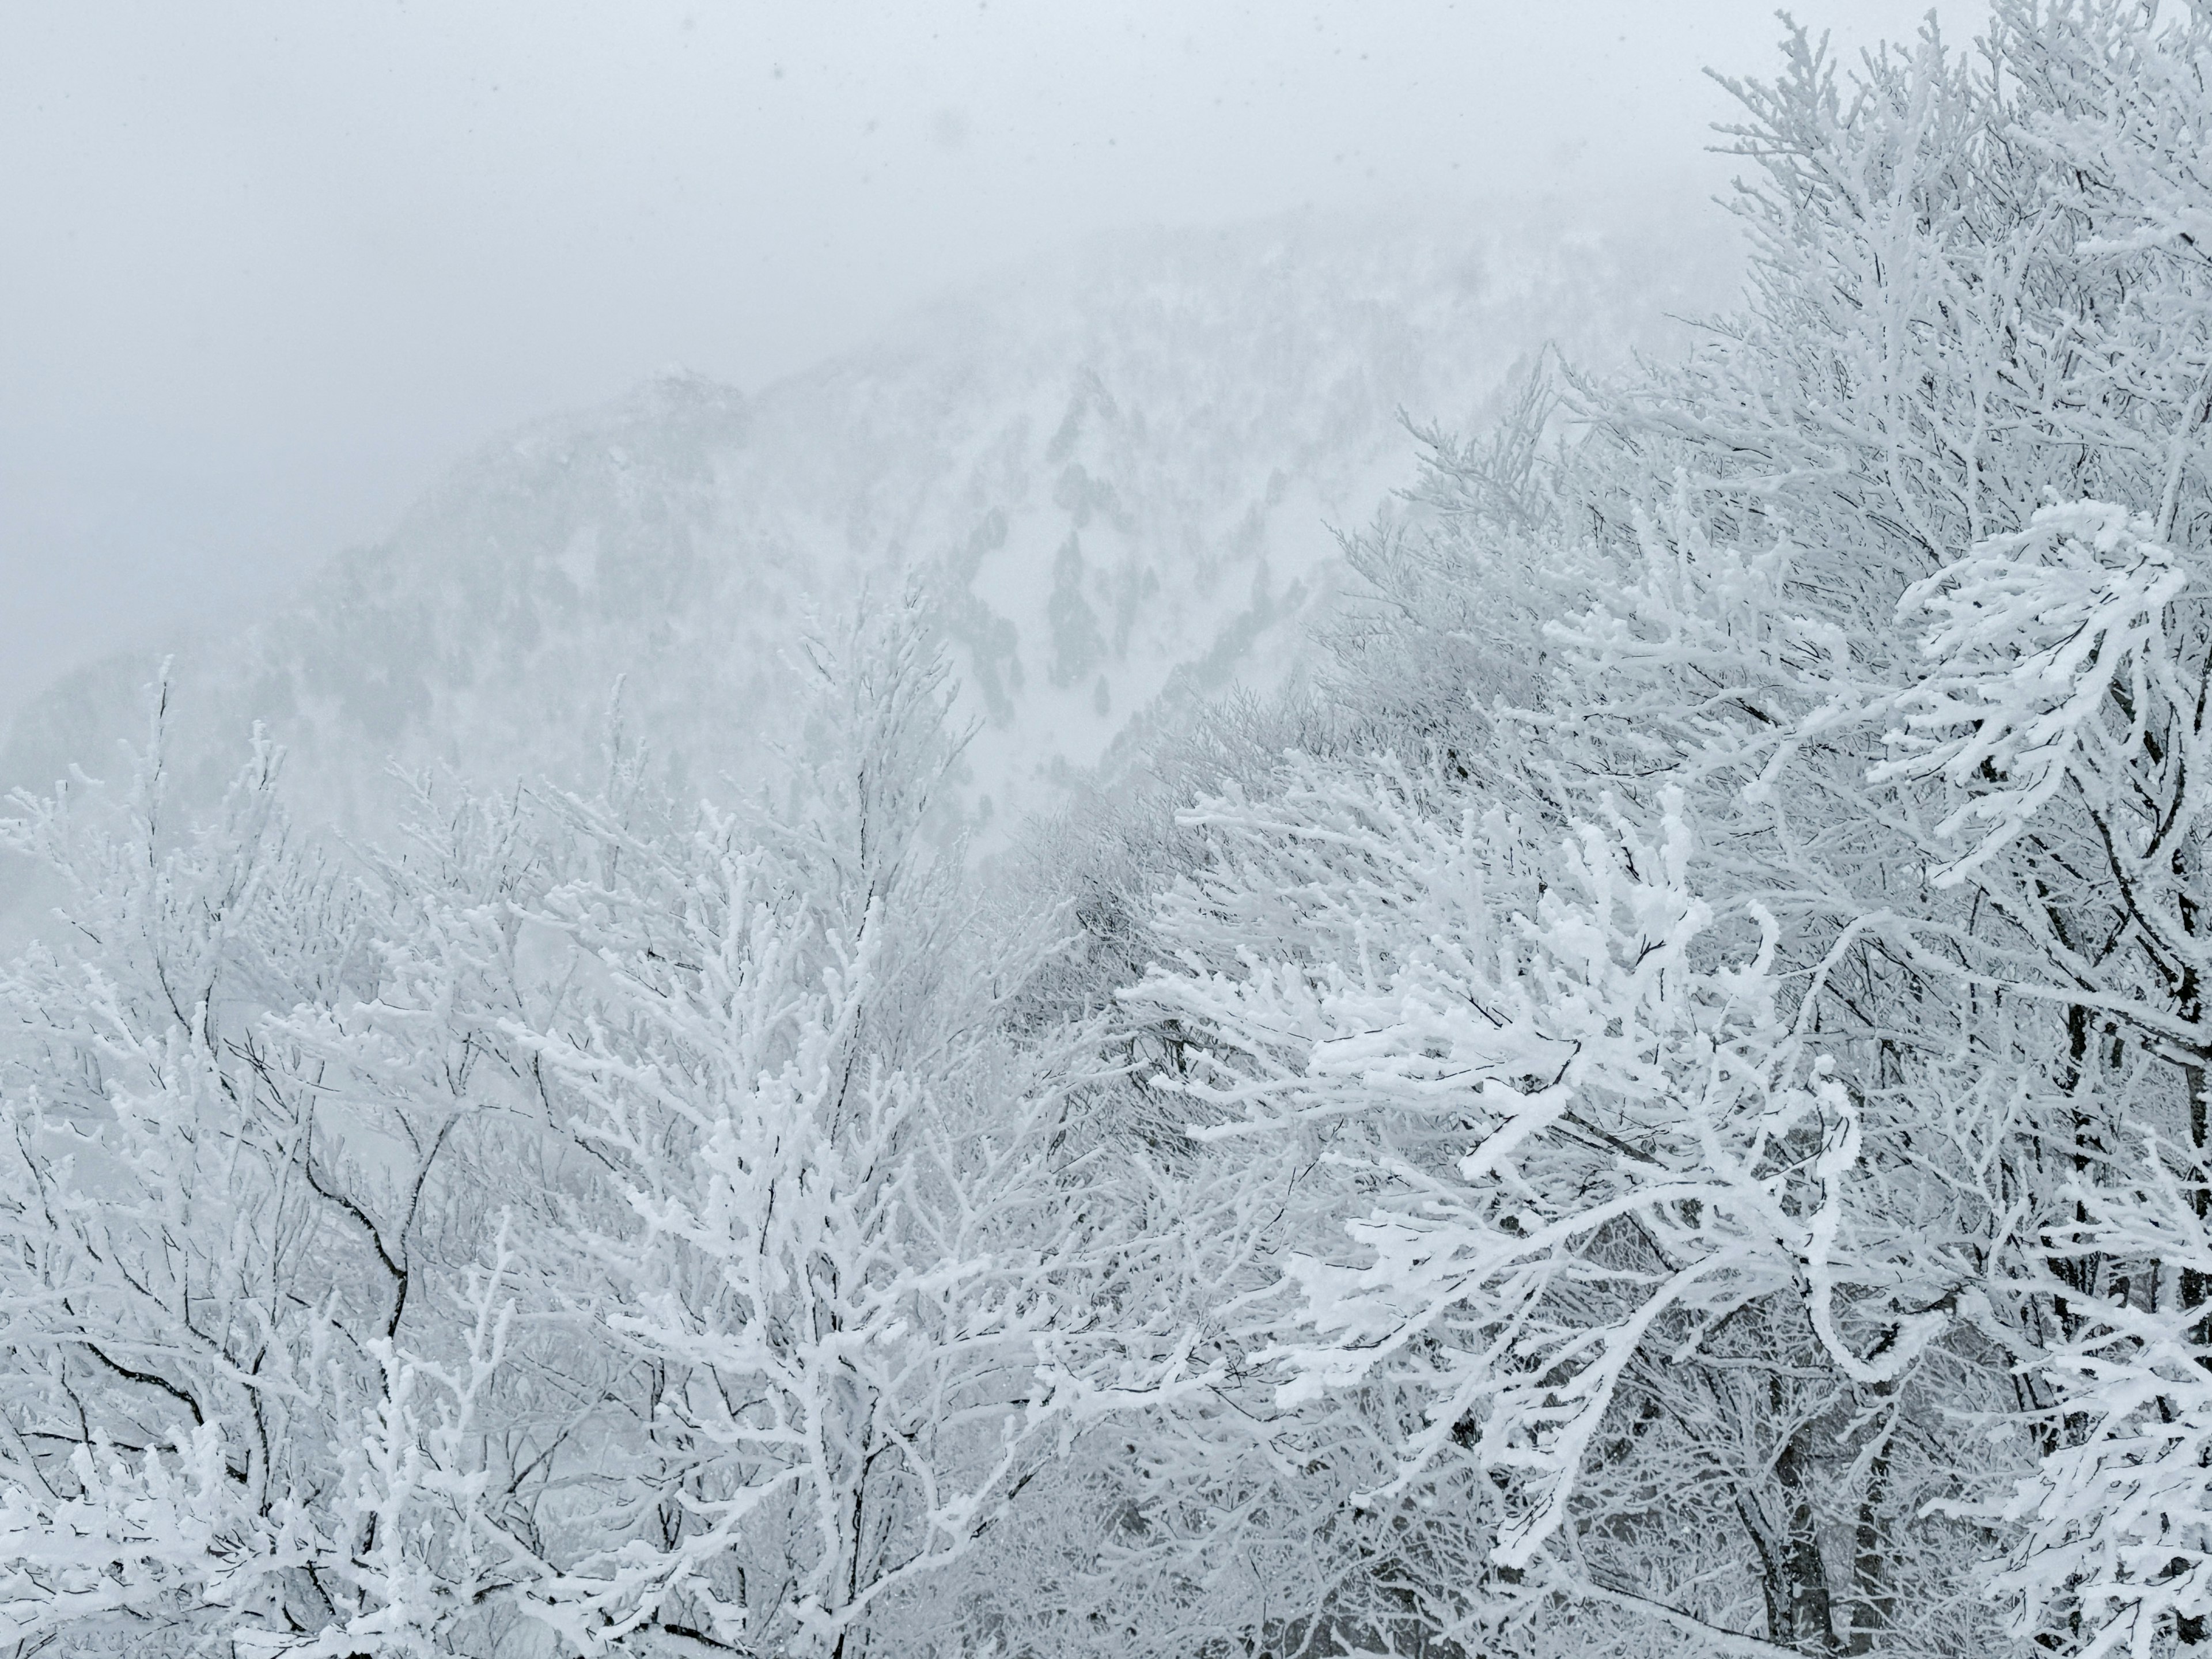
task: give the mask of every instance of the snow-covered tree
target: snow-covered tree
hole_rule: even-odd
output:
[[[1425,517],[1364,544],[1359,562],[1395,609],[1360,637],[1348,685],[1375,684],[1395,643],[1412,687],[1504,700],[1396,723],[1425,744],[1424,783],[1376,765],[1299,766],[1252,801],[1204,804],[1214,861],[1169,911],[1191,960],[1143,991],[1193,1035],[1197,1090],[1364,1173],[1330,1242],[1289,1273],[1307,1324],[1276,1351],[1291,1397],[1310,1403],[1395,1367],[1426,1404],[1397,1450],[1404,1480],[1455,1458],[1492,1476],[1493,1607],[1581,1597],[1586,1645],[1645,1639],[1593,1610],[1630,1595],[1687,1642],[1949,1652],[2016,1638],[2093,1646],[2124,1611],[2130,1642],[2197,1639],[2179,1544],[2149,1596],[2081,1573],[2120,1558],[2086,1533],[2040,1568],[2022,1517],[2094,1527],[2066,1498],[2003,1500],[2104,1410],[2083,1389],[2157,1348],[2110,1307],[2150,1308],[2189,1340],[2206,1287],[2191,1249],[2154,1245],[2178,1212],[2134,1199],[2148,1132],[2189,1184],[2203,1143],[2199,794],[2206,658],[2195,572],[2205,515],[2206,270],[2194,240],[2207,24],[2094,3],[2002,3],[1972,53],[1950,55],[1935,34],[1868,60],[1851,88],[1803,33],[1775,84],[1746,87],[1741,149],[1765,175],[1741,200],[1758,258],[1749,302],[1693,357],[1612,387],[1567,381],[1564,425],[1533,398],[1495,444],[1438,447]],[[1607,938],[1613,963],[1674,963],[1650,1005],[1559,965],[1583,937]],[[1641,915],[1593,886],[1590,836],[1614,820],[1625,890],[1671,896]],[[1641,1097],[1604,1071],[1609,1042],[1644,1042]],[[2114,1423],[2179,1396],[2142,1380],[2113,1385]],[[1725,1055],[1736,1112],[1717,1109],[1698,1043]],[[1559,1044],[1550,1068],[1515,1054],[1534,1033]],[[1482,842],[1470,827],[1498,811],[1523,827]],[[1673,1288],[1714,1274],[1714,1306]]]
[[[214,1641],[252,1655],[442,1652],[483,1616],[471,1516],[484,1483],[478,1407],[505,1341],[505,1256],[495,1249],[478,1274],[423,1243],[441,1226],[455,1104],[372,1094],[307,1011],[354,1006],[376,986],[377,905],[354,874],[290,830],[275,797],[280,757],[259,743],[216,822],[191,827],[166,821],[161,719],[129,790],[112,793],[80,778],[48,799],[21,799],[9,841],[51,864],[68,894],[59,927],[4,975],[5,1176],[0,1185],[6,1372],[0,1631],[17,1644],[179,1653]]]
[[[872,1650],[892,1609],[910,1621],[918,1584],[984,1540],[1080,1422],[1160,1388],[1182,1368],[1174,1331],[1133,1302],[1146,1249],[1065,1134],[1066,1087],[1052,1068],[1070,1042],[1015,1044],[1001,1017],[1048,939],[983,939],[970,924],[957,850],[932,844],[933,793],[957,753],[945,725],[945,671],[921,612],[908,605],[810,658],[817,716],[789,794],[769,817],[568,799],[551,816],[583,866],[546,892],[529,915],[588,983],[572,1017],[508,1016],[499,1027],[593,1167],[535,1244],[539,1305],[617,1363],[595,1433],[601,1451],[556,1536],[541,1529],[523,1605],[570,1652],[625,1651],[634,1638],[848,1655]]]

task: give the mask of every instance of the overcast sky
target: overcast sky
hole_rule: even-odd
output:
[[[1453,212],[1498,192],[1578,204],[1631,191],[1679,194],[1689,213],[1731,170],[1698,152],[1729,101],[1700,70],[1765,73],[1780,30],[1769,0],[1341,0],[1323,6],[1210,0],[794,0],[736,4],[494,0],[204,0],[194,4],[0,0],[0,714],[66,667],[236,609],[348,544],[375,539],[447,462],[508,424],[610,396],[672,362],[750,387],[852,344],[914,301],[1032,252],[1124,224],[1214,221],[1412,198]],[[1802,12],[1855,46],[1913,30],[1925,0],[1838,0]]]

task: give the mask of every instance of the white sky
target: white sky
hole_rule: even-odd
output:
[[[612,395],[670,362],[750,387],[853,343],[913,301],[1030,253],[1121,224],[1206,222],[1409,197],[1449,213],[1496,194],[1556,198],[1564,215],[1626,191],[1678,193],[1690,213],[1732,170],[1699,150],[1730,106],[1700,70],[1766,73],[1780,30],[1769,0],[1343,0],[1323,5],[1204,0],[775,0],[775,4],[529,0],[0,1],[0,714],[68,666],[236,610],[348,544],[375,539],[447,461],[507,424]],[[1831,0],[1802,14],[1855,48],[1917,27],[1925,0]],[[1952,0],[1943,15],[1962,34],[1979,9]]]

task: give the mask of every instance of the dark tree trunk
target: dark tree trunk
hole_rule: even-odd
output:
[[[1851,1632],[1847,1651],[1853,1655],[1871,1654],[1876,1632],[1888,1626],[1893,1617],[1894,1597],[1888,1589],[1887,1543],[1881,1509],[1886,1500],[1889,1466],[1887,1437],[1870,1464],[1866,1490],[1862,1497],[1855,1530],[1853,1565],[1856,1596]]]
[[[1781,1578],[1777,1599],[1784,1605],[1787,1628],[1773,1639],[1809,1653],[1831,1654],[1836,1647],[1830,1590],[1818,1539],[1811,1485],[1799,1454],[1797,1437],[1793,1436],[1776,1462],[1776,1477],[1780,1488],[1784,1529],[1775,1553]]]

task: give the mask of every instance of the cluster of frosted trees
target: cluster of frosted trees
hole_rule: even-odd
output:
[[[2212,1641],[2212,15],[2160,19],[2120,0],[2006,0],[1973,51],[1922,41],[1843,77],[1802,37],[1773,84],[1743,88],[1752,288],[1699,353],[1613,385],[1540,374],[1486,435],[1434,444],[1424,487],[1352,552],[1370,592],[1340,620],[1320,695],[1217,714],[1161,743],[1141,786],[1044,828],[980,874],[942,828],[957,750],[926,605],[892,607],[813,657],[817,696],[788,793],[747,813],[670,803],[617,744],[597,796],[424,793],[396,852],[340,852],[287,827],[272,754],[255,752],[216,821],[170,822],[156,732],[132,786],[24,802],[8,834],[67,884],[65,917],[0,983],[0,1651],[166,1656],[1039,1655],[2166,1654]]]

